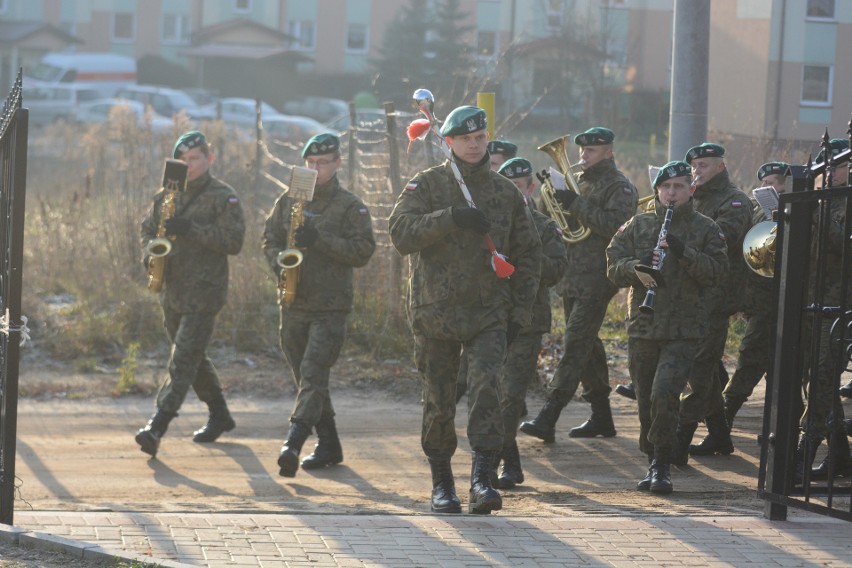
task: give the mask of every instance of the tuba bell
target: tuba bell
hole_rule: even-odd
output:
[[[743,239],[743,253],[746,263],[752,271],[761,276],[772,278],[774,274],[776,251],[777,221],[763,221],[753,226]]]
[[[562,237],[566,244],[573,244],[583,241],[591,234],[591,230],[583,225],[561,207],[555,197],[555,190],[549,175],[546,171],[540,177],[542,184],[540,191],[542,203],[549,216],[556,221],[563,233]],[[579,187],[573,172],[573,167],[568,159],[566,148],[567,135],[555,139],[538,147],[538,149],[548,154],[556,163],[560,171],[565,177],[569,190],[579,194]]]

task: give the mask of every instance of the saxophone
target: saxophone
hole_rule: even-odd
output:
[[[148,269],[148,289],[156,293],[161,292],[164,282],[167,255],[171,252],[174,236],[166,237],[165,221],[175,216],[177,193],[185,188],[187,173],[187,165],[182,161],[170,159],[166,161],[162,188],[165,192],[165,196],[161,205],[159,213],[159,222],[156,237],[146,244],[145,253],[149,256]]]
[[[297,248],[295,242],[295,232],[304,222],[304,200],[294,200],[290,213],[290,222],[287,243],[287,248],[278,254],[276,260],[277,265],[282,268],[279,279],[278,290],[278,298],[279,304],[288,307],[292,305],[295,299],[300,275],[300,266],[304,257],[302,251]]]

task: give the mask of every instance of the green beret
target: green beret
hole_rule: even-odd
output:
[[[490,154],[501,154],[507,159],[514,158],[517,154],[518,148],[516,144],[506,141],[496,140],[488,142],[487,149]]]
[[[486,113],[483,109],[473,106],[463,106],[455,109],[448,115],[440,130],[441,136],[453,136],[466,134],[487,128],[487,117]]]
[[[829,148],[830,148],[832,157],[836,155],[849,148],[849,140],[844,138],[834,138],[829,141]],[[821,163],[825,161],[825,150],[823,149],[818,155],[816,159],[815,163]]]
[[[504,162],[498,170],[500,174],[509,179],[512,179],[531,176],[533,172],[533,167],[530,161],[524,158],[519,157],[515,157]]]
[[[768,162],[762,165],[761,165],[757,172],[757,178],[762,181],[767,175],[779,174],[785,176],[789,175],[789,165],[784,162]]]
[[[304,160],[308,156],[338,153],[340,149],[340,139],[335,135],[328,133],[321,133],[310,138],[303,148],[301,156]]]
[[[701,144],[690,148],[686,154],[685,161],[690,164],[692,160],[698,158],[714,157],[723,158],[726,150],[721,145],[705,142]]]
[[[612,144],[614,140],[615,136],[614,132],[608,128],[600,127],[593,127],[574,137],[574,143],[579,146],[595,146]]]
[[[672,178],[687,176],[691,176],[691,167],[685,161],[670,161],[659,169],[655,178],[653,186],[655,190],[661,183]]]
[[[186,132],[179,137],[175,144],[173,151],[173,158],[178,158],[183,154],[193,148],[208,145],[207,139],[203,133],[196,130]]]

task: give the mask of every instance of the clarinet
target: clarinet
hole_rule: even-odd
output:
[[[653,252],[657,253],[652,269],[658,271],[662,269],[664,259],[666,255],[666,249],[662,248],[660,244],[662,240],[666,237],[673,216],[674,206],[669,204],[666,211],[655,248]],[[640,313],[647,314],[653,314],[656,296],[656,292],[655,288],[648,288],[643,302],[639,308]]]

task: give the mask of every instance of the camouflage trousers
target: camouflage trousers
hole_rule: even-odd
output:
[[[565,402],[570,401],[576,392],[579,384],[583,385],[583,396],[587,401],[607,397],[611,391],[606,355],[603,344],[598,335],[601,326],[606,315],[607,307],[612,297],[587,299],[563,296],[563,302],[566,324],[563,355],[548,386],[548,393]]]
[[[804,353],[805,380],[803,385],[806,398],[804,410],[800,423],[801,430],[813,437],[824,438],[831,432],[841,432],[845,431],[844,418],[844,411],[839,394],[839,380],[842,367],[838,368],[836,354],[832,352],[830,334],[831,327],[834,322],[834,317],[828,316],[823,318],[820,330],[818,352],[813,345]],[[803,338],[810,343],[814,323],[810,317],[803,321]],[[815,376],[810,363],[816,357]],[[843,362],[847,361],[844,355]]]
[[[292,370],[297,393],[290,421],[297,422],[311,428],[324,416],[329,418],[334,416],[329,387],[330,370],[338,358],[345,338],[347,312],[306,312],[282,308],[279,329],[280,346]]]
[[[422,379],[423,393],[423,410],[421,434],[421,445],[426,456],[433,459],[450,459],[458,446],[455,424],[457,379],[462,346],[467,360],[468,407],[467,436],[472,451],[494,451],[502,448],[504,436],[503,420],[500,405],[499,386],[506,350],[506,335],[503,329],[484,331],[464,342],[428,338],[420,335],[415,335],[415,362]]]
[[[685,386],[699,347],[699,339],[681,340],[653,340],[630,337],[628,341],[628,363],[630,376],[636,390],[640,423],[640,433],[639,446],[641,451],[649,456],[654,454],[654,448],[673,448],[677,445],[676,431],[679,413],[679,397]]]
[[[747,326],[739,347],[737,365],[735,372],[724,389],[723,393],[726,400],[745,401],[750,397],[754,389],[764,375],[768,372],[770,360],[770,346],[771,332],[770,328],[771,314],[767,312],[759,312],[748,316]]]
[[[191,386],[199,399],[207,403],[222,396],[222,390],[218,375],[212,362],[205,353],[214,329],[216,313],[197,313],[181,314],[164,307],[164,327],[172,345],[169,363],[169,372],[157,395],[157,406],[160,410],[177,414]]]
[[[503,416],[504,432],[504,447],[510,446],[515,439],[525,405],[525,399],[528,387],[537,378],[537,370],[538,358],[541,351],[542,333],[520,333],[509,346],[500,384],[501,410]]]
[[[708,416],[722,410],[724,406],[721,383],[717,373],[719,364],[723,357],[728,328],[728,317],[718,314],[711,314],[708,320],[708,334],[700,341],[693,366],[688,378],[689,390],[681,396],[680,413],[680,423],[685,424],[702,421]]]

